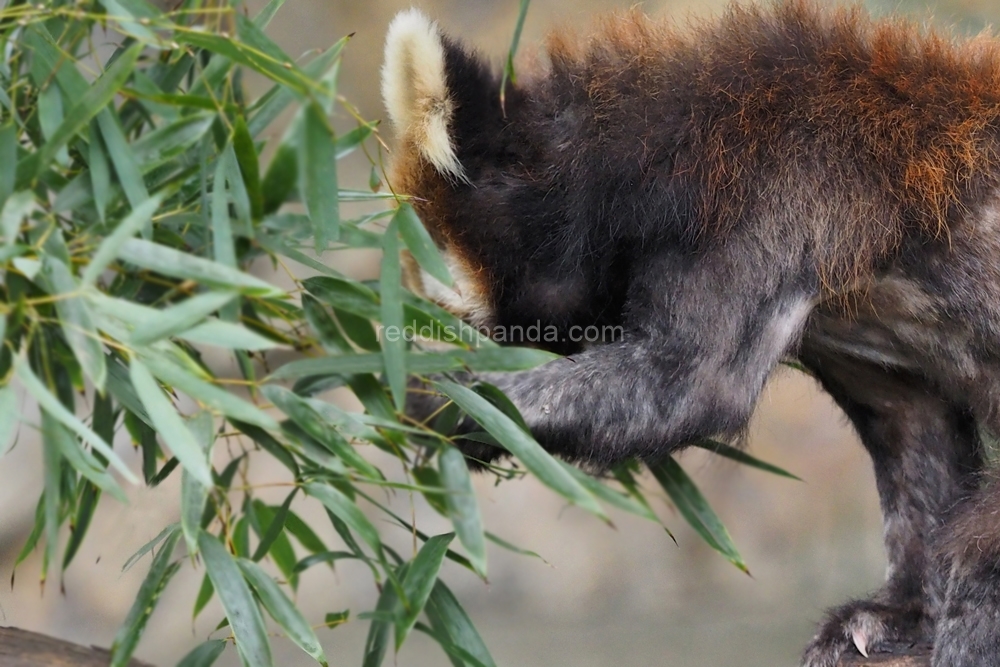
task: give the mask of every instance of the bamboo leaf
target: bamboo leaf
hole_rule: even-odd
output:
[[[20,410],[18,405],[17,396],[12,386],[7,385],[0,388],[0,458],[8,452],[14,441],[14,436],[18,429],[19,425]]]
[[[299,145],[299,170],[301,196],[306,205],[312,223],[317,254],[327,249],[328,242],[338,240],[340,221],[337,189],[336,146],[334,136],[322,108],[315,102],[305,108],[301,129],[302,135]]]
[[[570,502],[607,521],[607,516],[594,497],[524,430],[493,405],[470,389],[452,382],[443,381],[434,384],[490,433],[501,445],[517,457],[540,481]]]
[[[127,503],[127,498],[124,492],[114,479],[92,454],[81,447],[75,436],[67,428],[45,413],[42,421],[44,438],[55,445],[58,452],[75,470],[88,479],[97,487],[108,493],[123,503]]]
[[[41,408],[51,414],[56,420],[64,425],[89,444],[105,458],[125,479],[134,484],[138,483],[138,479],[114,452],[108,444],[68,410],[62,404],[43,384],[34,374],[22,357],[18,356],[14,360],[15,375],[28,392],[35,398]]]
[[[240,558],[237,562],[244,576],[254,589],[268,613],[281,627],[292,641],[320,664],[326,667],[328,663],[319,641],[311,627],[296,607],[275,582],[256,562]]]
[[[133,358],[130,363],[130,377],[136,392],[141,400],[157,431],[184,468],[189,471],[196,480],[207,487],[213,486],[211,471],[205,453],[172,404],[167,398],[146,366],[137,359]]]
[[[117,257],[123,244],[137,233],[149,223],[152,216],[162,203],[162,195],[157,194],[137,206],[125,219],[121,221],[112,233],[103,240],[91,259],[81,278],[82,285],[86,287],[95,284],[98,278]]]
[[[497,667],[487,648],[467,614],[453,594],[441,580],[435,582],[424,610],[432,627],[438,635],[446,638],[453,645],[462,649],[486,667]]]
[[[407,354],[405,364],[408,371],[414,374],[427,374],[466,369],[472,371],[505,371],[528,370],[558,357],[545,351],[526,348],[507,348],[488,348],[475,351],[469,351],[457,349],[441,352]],[[351,375],[361,373],[378,373],[384,369],[383,355],[378,353],[368,354],[361,353],[348,355],[314,358],[291,362],[283,365],[269,377],[273,380],[287,380],[326,374],[338,374]]]
[[[201,532],[199,539],[199,546],[210,579],[226,613],[229,624],[236,639],[237,649],[244,667],[269,667],[273,664],[271,652],[264,622],[259,609],[236,561],[221,543],[217,539],[206,532]]]
[[[59,150],[68,143],[70,139],[83,129],[112,99],[130,75],[143,48],[142,44],[137,43],[128,48],[111,65],[87,90],[81,99],[70,109],[61,125],[55,130],[51,138],[36,152],[19,162],[17,169],[16,188],[20,189],[26,186],[46,169]]]
[[[198,481],[186,468],[182,471],[181,484],[181,526],[188,548],[188,554],[196,554],[198,550],[198,539],[201,529],[202,518],[211,488]],[[205,412],[200,412],[190,423],[191,429],[204,451],[209,452],[214,441],[212,416]]]
[[[182,658],[176,667],[211,667],[226,648],[227,643],[225,640],[218,639],[205,641]]]
[[[219,310],[236,298],[237,292],[207,292],[189,298],[179,304],[158,312],[156,315],[135,327],[130,338],[133,344],[139,346],[148,344],[189,330],[213,313]]]
[[[142,635],[146,625],[166,585],[179,568],[180,563],[172,562],[172,555],[180,535],[176,532],[168,535],[160,551],[153,560],[151,567],[128,614],[111,647],[111,667],[126,667]]]
[[[414,558],[402,582],[406,602],[409,606],[405,608],[401,618],[396,624],[395,641],[396,651],[401,647],[427,602],[435,583],[449,545],[455,536],[452,532],[432,537],[426,541]]]
[[[376,553],[380,553],[382,547],[378,532],[353,501],[335,488],[317,483],[309,483],[305,485],[305,490],[308,495],[320,501],[332,514],[336,516],[359,535]]]
[[[129,239],[122,246],[119,253],[119,258],[146,269],[185,280],[193,280],[210,287],[225,289],[234,289],[251,296],[274,297],[285,296],[282,291],[266,282],[228,266],[184,253],[166,246],[139,239]]]
[[[725,527],[693,482],[674,459],[668,457],[657,463],[648,467],[683,517],[710,546],[724,556],[739,569],[748,574],[749,570],[735,546]]]
[[[710,451],[718,455],[738,462],[779,476],[801,481],[800,478],[788,472],[781,468],[760,460],[735,447],[714,440],[704,439],[694,443],[694,446]]]
[[[56,307],[64,335],[81,367],[97,388],[103,392],[107,374],[103,347],[86,301],[79,296],[73,296],[79,292],[79,286],[67,266],[50,254],[45,259],[41,276],[47,289],[54,295],[63,297],[56,301]]]
[[[459,539],[464,547],[475,570],[480,577],[486,577],[486,551],[484,530],[477,500],[465,458],[456,447],[446,446],[439,455],[439,463],[441,483],[446,488],[445,505]]]
[[[412,206],[408,203],[403,203],[398,207],[394,218],[397,222],[400,234],[407,248],[421,267],[434,278],[446,286],[453,286],[453,279],[436,245],[431,238]]]

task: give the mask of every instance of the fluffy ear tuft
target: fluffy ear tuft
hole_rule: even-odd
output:
[[[464,170],[457,158],[449,129],[455,105],[448,92],[444,43],[438,26],[417,9],[401,11],[390,24],[385,47],[385,59],[382,71],[382,94],[389,116],[399,135],[413,142],[423,157],[441,173],[466,181]]]

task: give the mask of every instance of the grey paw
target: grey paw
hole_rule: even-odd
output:
[[[803,667],[836,667],[842,656],[852,652],[867,657],[889,643],[915,643],[923,639],[926,632],[926,617],[918,605],[890,605],[869,600],[853,601],[831,611],[804,652],[802,662]]]

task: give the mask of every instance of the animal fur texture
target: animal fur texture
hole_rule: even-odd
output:
[[[500,107],[498,73],[417,11],[403,12],[389,28],[382,88],[398,139],[391,166],[392,187],[409,195],[454,272],[454,289],[417,274],[414,287],[471,322],[500,329],[541,323],[563,333],[549,348],[572,355],[527,372],[490,376],[516,404],[539,443],[568,459],[599,467],[631,458],[654,460],[704,436],[736,433],[745,425],[766,379],[784,356],[796,357],[843,408],[872,457],[884,516],[889,569],[881,591],[831,611],[803,655],[805,667],[833,667],[845,652],[874,651],[882,641],[934,641],[933,667],[995,667],[1000,664],[1000,487],[986,470],[981,432],[1000,433],[1000,41],[988,36],[964,41],[896,20],[873,20],[858,8],[824,12],[801,0],[788,0],[764,7],[733,7],[719,19],[679,30],[634,11],[610,16],[588,38],[557,31]],[[570,339],[565,332],[589,325],[621,327],[622,337],[591,346]],[[469,446],[472,456],[491,457],[497,452]]]

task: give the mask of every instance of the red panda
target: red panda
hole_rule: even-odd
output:
[[[682,30],[632,11],[607,17],[589,38],[554,32],[535,70],[522,72],[501,106],[499,73],[415,9],[396,16],[387,39],[382,92],[398,140],[389,174],[393,188],[410,196],[456,278],[454,290],[415,270],[415,289],[470,322],[498,329],[539,324],[561,333],[541,346],[569,355],[533,370],[489,377],[507,393],[542,446],[567,459],[601,468],[631,458],[655,460],[705,436],[737,433],[745,424],[766,379],[782,358],[793,357],[813,374],[847,414],[872,458],[884,513],[889,570],[885,586],[872,596],[832,610],[803,654],[805,667],[833,667],[846,652],[875,650],[885,642],[934,641],[933,667],[996,667],[1000,662],[1000,490],[988,480],[981,431],[1000,432],[1000,41],[987,37],[962,41],[897,20],[873,20],[859,8],[823,11],[803,0],[786,0],[766,7],[732,7],[721,18]],[[573,338],[572,331],[608,325],[622,334],[598,344]],[[489,458],[499,452],[470,446],[469,455]]]

